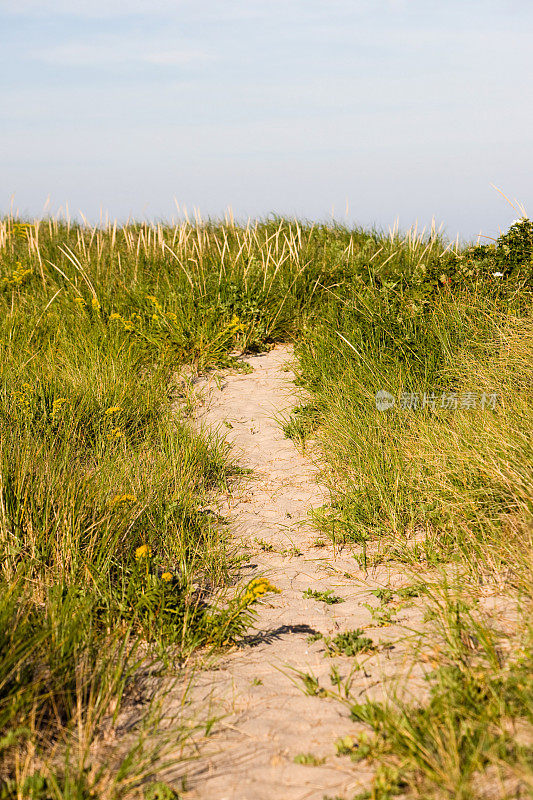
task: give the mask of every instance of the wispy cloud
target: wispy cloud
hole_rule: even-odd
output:
[[[141,14],[155,14],[163,12],[176,12],[181,4],[178,0],[127,0],[77,0],[73,3],[72,0],[0,0],[0,10],[15,14],[29,16],[37,16],[66,15],[75,17],[100,18]]]
[[[267,3],[262,0],[202,0],[201,5],[195,0],[126,0],[57,0],[0,0],[0,9],[13,14],[38,17],[60,15],[98,19],[103,18],[140,15],[153,16],[162,14],[175,16],[185,9],[195,12],[197,16],[212,15],[233,19],[237,18],[272,17],[280,8],[301,14],[305,4],[305,14],[324,13],[325,0],[296,0],[271,0]],[[420,3],[420,0],[327,0],[328,15],[345,11],[358,13],[373,8],[377,9],[402,8]]]
[[[166,50],[154,52],[147,52],[141,56],[141,60],[149,64],[165,66],[181,66],[197,64],[208,62],[214,60],[214,55],[206,51],[190,49],[184,49],[182,50],[176,49],[174,50]]]
[[[94,41],[80,41],[76,40],[37,50],[33,54],[34,59],[50,64],[67,67],[108,67],[125,65],[188,66],[198,65],[213,60],[213,54],[202,48],[184,44],[170,45],[165,42],[130,37],[114,36],[94,39]]]

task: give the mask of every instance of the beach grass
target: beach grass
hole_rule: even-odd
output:
[[[432,568],[426,601],[439,651],[431,677],[431,701],[418,709],[392,698],[390,707],[354,706],[354,718],[364,719],[379,740],[375,798],[402,791],[421,797],[482,797],[480,786],[497,784],[517,796],[533,787],[531,739],[532,474],[532,230],[529,221],[520,221],[494,245],[473,247],[447,243],[436,231],[372,231],[278,219],[239,225],[233,221],[96,225],[53,219],[30,221],[6,217],[0,223],[0,781],[2,798],[121,798],[142,796],[154,778],[159,751],[148,744],[160,707],[139,678],[156,668],[177,675],[194,655],[236,641],[253,617],[253,603],[273,587],[235,586],[236,554],[209,503],[238,471],[223,440],[194,428],[188,414],[191,378],[210,370],[239,366],[238,353],[262,351],[278,341],[295,341],[299,379],[310,399],[284,427],[300,445],[311,439],[333,502],[314,516],[316,526],[337,544],[352,547],[363,565],[392,560],[408,571]],[[134,707],[139,719],[122,737],[115,734]],[[394,405],[379,411],[375,395],[386,390]],[[182,718],[174,720],[175,736],[187,738]]]

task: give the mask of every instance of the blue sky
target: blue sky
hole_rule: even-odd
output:
[[[525,0],[147,0],[0,0],[2,190],[0,208],[7,210],[12,193],[20,213],[40,214],[49,195],[51,211],[68,204],[73,215],[79,210],[95,220],[102,209],[113,217],[172,218],[178,204],[216,217],[230,205],[238,218],[280,213],[315,219],[332,218],[387,227],[398,217],[402,227],[428,223],[434,215],[450,236],[473,237],[480,231],[494,236],[518,215],[490,185],[496,184],[533,214],[533,109],[531,94],[533,71],[533,2]]]

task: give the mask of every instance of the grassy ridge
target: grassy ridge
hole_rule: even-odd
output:
[[[234,280],[226,279],[211,249],[204,255],[206,231],[187,227],[177,230],[137,228],[98,230],[63,226],[54,222],[30,225],[7,220],[1,230],[0,317],[0,511],[1,580],[0,729],[3,767],[0,779],[6,798],[32,793],[37,797],[123,796],[141,783],[151,760],[135,738],[132,753],[118,752],[115,759],[96,757],[121,696],[125,702],[138,691],[135,676],[141,654],[183,658],[197,647],[219,645],[239,635],[250,619],[251,607],[268,585],[227,595],[225,589],[233,567],[218,523],[205,507],[213,491],[223,487],[231,469],[224,447],[193,432],[172,404],[187,397],[173,377],[186,363],[195,370],[230,363],[234,347],[253,346],[287,323],[280,292],[259,311],[245,288],[253,270],[254,292],[260,279],[268,299],[269,284],[247,255],[242,257]],[[297,284],[299,267],[294,265],[293,274],[280,277],[281,285]],[[243,250],[239,232],[229,233],[234,251]]]
[[[240,227],[233,224],[82,226],[48,220],[29,224],[7,218],[0,226],[0,538],[1,559],[0,642],[0,781],[4,797],[71,798],[135,796],[151,767],[140,733],[128,752],[100,755],[104,735],[118,715],[117,697],[129,702],[141,653],[183,658],[197,647],[219,645],[240,634],[252,613],[246,588],[228,597],[226,590],[232,567],[222,533],[205,507],[208,496],[224,484],[231,469],[224,447],[194,434],[173,403],[186,397],[175,374],[234,364],[233,352],[260,349],[277,340],[297,337],[302,380],[313,392],[312,404],[293,422],[292,433],[318,427],[335,491],[335,503],[319,523],[359,548],[370,538],[381,537],[380,558],[445,564],[454,559],[464,566],[462,585],[470,587],[485,573],[506,592],[521,592],[523,612],[530,602],[531,438],[530,225],[518,225],[494,247],[453,250],[434,233],[397,235],[277,220]],[[440,388],[498,391],[503,399],[496,412],[377,412],[373,399],[376,390],[427,392]],[[523,650],[513,644],[507,665],[528,650],[524,612],[518,625]],[[417,549],[407,548],[405,532],[421,525],[426,534]],[[459,756],[455,768],[469,777],[481,762],[471,758],[468,770]],[[514,693],[514,717],[522,718],[526,696]],[[516,771],[526,758],[521,749],[513,758]]]
[[[394,561],[419,581],[421,568],[430,579],[425,588],[428,620],[434,620],[430,634],[416,646],[429,653],[434,669],[430,677],[430,705],[419,709],[396,697],[388,704],[354,704],[351,716],[373,728],[374,738],[364,752],[379,764],[371,797],[385,799],[398,794],[421,797],[479,798],[529,797],[533,787],[533,629],[530,621],[533,603],[533,330],[531,280],[533,264],[533,225],[519,222],[495,247],[466,251],[458,259],[458,267],[491,265],[491,273],[454,285],[454,275],[442,274],[443,291],[421,303],[400,273],[385,294],[381,285],[369,283],[355,291],[344,285],[337,301],[307,327],[298,347],[301,381],[312,391],[312,401],[299,414],[300,432],[314,432],[324,460],[324,474],[334,502],[317,514],[317,524],[335,540],[358,545],[361,566]],[[396,403],[384,411],[376,407],[375,394],[386,389]]]

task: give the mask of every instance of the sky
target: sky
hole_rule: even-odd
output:
[[[107,213],[113,218],[168,219],[198,209],[202,216],[221,217],[229,206],[238,219],[279,214],[386,228],[398,220],[401,228],[429,225],[433,216],[450,238],[473,239],[479,232],[494,237],[520,215],[493,186],[533,214],[533,2],[529,0],[137,0],[0,0],[0,96],[1,214],[12,206],[23,215],[81,211],[94,222]]]

